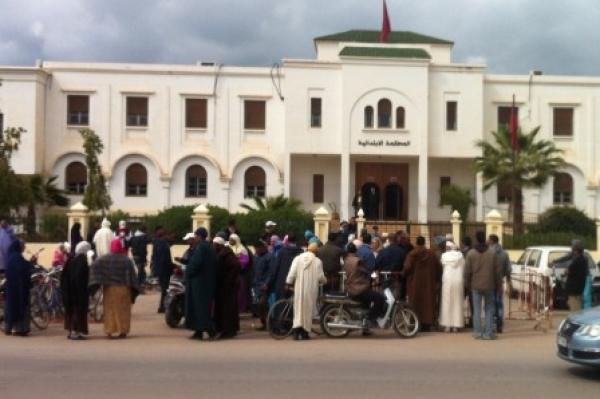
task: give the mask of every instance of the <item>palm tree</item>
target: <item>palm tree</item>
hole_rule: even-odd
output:
[[[512,189],[512,196],[510,204],[513,221],[513,228],[515,233],[519,234],[523,232],[523,198],[522,189],[527,188],[538,188],[543,186],[549,178],[566,165],[562,157],[562,150],[556,148],[553,142],[549,140],[540,140],[536,139],[540,131],[539,125],[527,134],[518,129],[518,151],[514,151],[511,144],[510,132],[505,128],[493,133],[493,141],[480,140],[476,144],[482,151],[482,156],[475,158],[475,169],[482,174],[484,182],[484,191],[495,185],[502,184],[508,184]]]
[[[263,197],[252,197],[253,202],[254,200],[254,205],[244,204],[246,203],[241,203],[239,206],[249,211],[253,211],[266,210],[271,211],[280,209],[288,207],[289,208],[300,208],[302,204],[299,200],[291,198],[286,198],[281,194],[274,197],[261,198]]]
[[[34,235],[36,230],[36,219],[37,221],[36,210],[36,206],[68,206],[69,200],[64,194],[65,192],[56,186],[57,176],[46,178],[38,174],[33,175],[21,176],[27,188],[27,205],[26,228],[28,235]]]

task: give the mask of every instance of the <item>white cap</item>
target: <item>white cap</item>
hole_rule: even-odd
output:
[[[225,240],[221,237],[218,236],[214,238],[213,241],[214,244],[223,245],[224,247],[225,243]]]
[[[266,222],[265,225],[267,227],[272,227],[277,225],[276,223],[270,220]]]
[[[183,241],[187,241],[187,240],[195,238],[195,237],[194,233],[187,233],[182,239]]]

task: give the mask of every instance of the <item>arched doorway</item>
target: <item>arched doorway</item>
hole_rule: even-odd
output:
[[[369,220],[375,220],[379,219],[380,215],[380,190],[378,185],[372,182],[368,182],[363,185],[361,189],[362,205],[363,212],[365,213],[365,218]]]
[[[398,220],[400,219],[402,214],[403,208],[403,191],[401,186],[396,182],[390,182],[385,188],[385,195],[384,199],[385,203],[385,210],[384,215],[385,219]]]

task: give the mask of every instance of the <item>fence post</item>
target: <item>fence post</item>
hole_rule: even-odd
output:
[[[597,240],[596,245],[596,249],[597,253],[600,253],[600,219],[597,219],[596,222],[597,230],[597,234],[596,236]]]
[[[323,243],[327,242],[328,237],[329,233],[331,219],[331,215],[329,213],[324,207],[320,207],[314,214],[314,232],[321,242]]]
[[[366,220],[364,212],[362,208],[358,211],[356,220],[357,226],[357,233],[356,231],[357,238],[359,237],[362,230],[365,226]]]
[[[494,234],[498,236],[501,245],[503,241],[503,231],[504,225],[503,227],[504,222],[500,213],[498,210],[492,209],[486,216],[484,221],[486,226],[486,237],[489,237],[490,234]]]
[[[68,236],[66,241],[70,241],[70,233],[72,226],[76,223],[81,223],[81,236],[86,238],[89,227],[90,218],[89,214],[88,209],[82,202],[78,202],[72,206],[67,214],[68,220]]]
[[[193,215],[191,217],[193,221],[193,231],[195,231],[199,228],[202,227],[206,228],[210,238],[210,226],[211,216],[208,209],[204,204],[200,204],[200,205],[196,207],[193,211]]]
[[[455,244],[460,247],[461,237],[461,226],[462,222],[460,213],[456,210],[453,211],[451,220],[452,228],[452,234]]]

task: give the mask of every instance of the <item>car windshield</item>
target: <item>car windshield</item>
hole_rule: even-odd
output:
[[[520,257],[517,262],[518,265],[524,265],[528,255],[529,255],[530,251],[529,250],[525,250]]]
[[[562,250],[564,251],[551,251],[548,255],[548,265],[553,266],[559,268],[567,268],[569,264],[570,259],[569,254],[570,256],[570,251]]]

